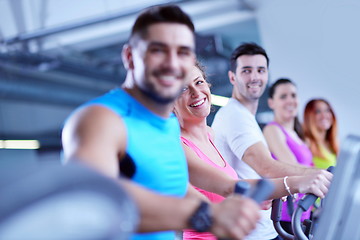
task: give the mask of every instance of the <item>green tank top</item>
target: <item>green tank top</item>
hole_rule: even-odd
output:
[[[326,169],[331,166],[335,166],[336,164],[336,155],[333,153],[322,147],[320,149],[322,153],[325,157],[323,158],[315,156],[313,158],[313,162],[315,167],[323,169]]]

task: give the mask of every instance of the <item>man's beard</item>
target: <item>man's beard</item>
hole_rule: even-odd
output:
[[[166,105],[171,103],[175,101],[181,94],[182,90],[181,89],[183,88],[180,88],[177,94],[175,94],[172,96],[165,97],[158,93],[155,89],[151,84],[147,84],[146,86],[142,88],[142,87],[139,88],[142,93],[149,98],[160,104]]]

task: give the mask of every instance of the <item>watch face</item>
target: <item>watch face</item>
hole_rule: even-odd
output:
[[[208,231],[211,225],[211,224],[207,218],[205,217],[207,216],[201,215],[203,216],[199,216],[194,223],[195,228],[196,226],[197,231],[202,232]]]
[[[208,203],[204,202],[202,202],[199,207],[193,215],[190,220],[191,227],[195,230],[199,232],[204,232],[209,231],[212,225],[212,220]]]

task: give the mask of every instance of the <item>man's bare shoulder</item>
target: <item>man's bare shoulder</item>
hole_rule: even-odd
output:
[[[81,108],[76,111],[70,116],[65,125],[65,127],[72,126],[78,128],[84,128],[86,129],[96,127],[95,129],[108,128],[108,127],[113,128],[117,126],[120,127],[125,127],[122,121],[120,116],[110,109],[104,106],[98,105],[92,105],[85,107]],[[115,123],[114,124],[109,123]]]
[[[85,161],[95,163],[106,162],[108,163],[113,162],[114,166],[118,158],[125,152],[127,139],[125,126],[121,118],[113,111],[105,107],[98,105],[94,105],[82,108],[73,113],[66,123],[62,134],[62,138],[65,157],[70,158],[75,157],[84,159]],[[107,162],[103,160],[107,158]]]

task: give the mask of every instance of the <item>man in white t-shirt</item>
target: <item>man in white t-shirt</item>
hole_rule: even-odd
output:
[[[264,49],[255,43],[244,43],[233,51],[230,61],[230,70],[228,73],[229,79],[233,87],[232,96],[227,105],[221,108],[215,116],[212,126],[215,132],[215,141],[216,145],[223,156],[236,171],[241,179],[251,179],[264,177],[269,178],[276,178],[288,176],[311,175],[319,175],[316,179],[320,182],[324,182],[331,181],[332,174],[326,171],[312,168],[306,168],[302,166],[297,166],[273,160],[261,130],[255,118],[259,100],[265,89],[268,81],[268,71],[269,59]],[[277,234],[273,227],[270,217],[271,209],[262,211],[262,218],[253,232],[246,239],[262,240],[277,239]],[[319,197],[324,197],[321,193]]]

